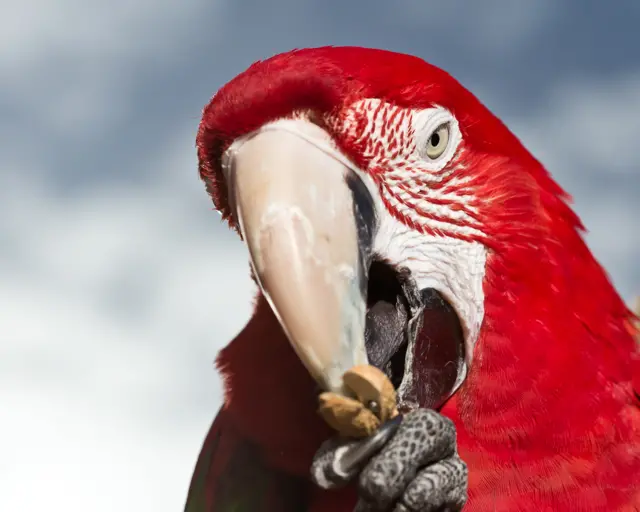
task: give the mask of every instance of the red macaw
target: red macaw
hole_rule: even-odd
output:
[[[225,401],[206,439],[194,474],[186,506],[188,512],[250,511],[256,512],[376,510],[412,511],[454,509],[473,511],[640,511],[640,389],[633,389],[639,373],[632,315],[585,244],[582,225],[568,204],[568,196],[506,126],[450,75],[414,56],[357,47],[327,47],[292,51],[256,63],[221,88],[205,108],[197,137],[199,172],[215,205],[248,246],[254,276],[260,288],[254,314],[245,328],[220,354],[216,363],[224,379]],[[402,416],[369,459],[357,461],[344,458],[361,442],[336,438],[316,414],[318,389],[340,390],[342,373],[363,361],[383,369],[396,387]]]

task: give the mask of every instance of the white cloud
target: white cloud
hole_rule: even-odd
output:
[[[172,144],[150,155],[121,155],[120,164],[154,169],[154,181],[137,186],[100,184],[80,195],[58,196],[51,185],[62,172],[55,162],[66,152],[72,153],[94,134],[105,133],[131,107],[127,93],[138,65],[162,57],[167,67],[196,41],[203,24],[215,30],[214,8],[221,2],[82,2],[67,0],[5,4],[0,22],[0,98],[10,116],[0,118],[3,151],[0,155],[0,239],[4,248],[0,255],[0,403],[0,510],[92,510],[180,510],[200,445],[221,400],[220,382],[213,369],[214,355],[242,326],[249,316],[252,288],[243,249],[219,221],[197,179],[193,143],[198,119],[177,134]],[[100,160],[101,171],[109,172],[109,161]]]
[[[192,0],[185,2],[166,0],[141,0],[133,2],[127,0],[99,1],[67,0],[28,0],[24,2],[3,2],[0,20],[0,89],[3,99],[13,112],[19,112],[26,129],[51,137],[72,139],[78,141],[100,130],[106,130],[132,107],[125,99],[139,68],[160,64],[167,68],[181,58],[201,39],[211,43],[217,33],[217,23],[224,8],[222,0]]]
[[[419,0],[402,0],[389,4],[391,7],[390,16],[401,21],[403,26],[421,26],[426,31],[434,31],[444,34],[436,41],[440,46],[440,51],[446,52],[447,47],[461,43],[477,52],[481,51],[504,57],[517,52],[525,44],[533,39],[555,13],[557,5],[549,0],[539,0],[535,2],[524,0],[514,0],[507,2],[503,0],[491,0],[480,2],[470,2],[451,0],[447,2],[439,2]]]
[[[0,452],[4,454],[0,466],[0,510],[85,510],[88,503],[92,511],[135,510],[179,510],[201,442],[220,403],[220,384],[211,364],[218,349],[231,339],[249,317],[252,289],[244,250],[220,222],[196,177],[192,131],[178,137],[179,151],[172,146],[149,162],[157,166],[156,180],[144,187],[99,189],[75,199],[57,197],[40,185],[38,171],[2,176],[0,199],[5,211],[0,226],[10,249],[0,255],[0,309],[4,314],[0,329],[0,414]]]
[[[581,77],[573,77],[557,84],[543,109],[531,119],[523,120],[523,131],[532,149],[546,162],[561,173],[580,175],[584,173],[583,169],[600,171],[604,180],[609,173],[637,173],[640,168],[640,154],[637,150],[640,123],[640,70],[632,70],[621,74],[596,79]]]
[[[640,293],[640,282],[631,280],[628,276],[637,275],[637,263],[640,259],[640,237],[633,234],[637,232],[637,220],[640,216],[640,204],[630,191],[640,189],[640,154],[636,148],[636,139],[640,129],[640,71],[630,70],[623,73],[598,80],[575,77],[559,83],[554,87],[545,105],[530,117],[516,119],[510,125],[532,152],[574,198],[576,209],[588,231],[587,240],[597,258],[609,272],[614,283],[627,300]]]
[[[70,56],[102,61],[106,58],[116,58],[121,61],[152,55],[159,55],[180,50],[185,43],[193,41],[193,29],[201,27],[203,13],[213,16],[207,18],[207,25],[211,30],[216,28],[216,9],[222,7],[221,1],[209,2],[198,0],[177,3],[170,0],[141,0],[135,3],[124,0],[115,0],[107,2],[85,2],[81,0],[63,0],[54,2],[46,0],[29,0],[25,2],[3,2],[3,15],[0,20],[0,62],[4,66],[14,66],[14,71],[24,71],[46,63],[56,65]]]

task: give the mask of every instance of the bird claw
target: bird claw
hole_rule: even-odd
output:
[[[457,455],[455,426],[452,421],[432,410],[419,409],[402,418],[398,417],[384,424],[376,434],[362,441],[332,439],[325,443],[317,453],[312,466],[312,480],[324,489],[342,487],[357,477],[359,496],[356,512],[388,511],[399,512],[423,512],[435,510],[460,510],[467,500],[467,466]]]
[[[312,477],[319,486],[326,489],[339,488],[351,481],[358,472],[391,438],[396,432],[402,421],[403,416],[399,415],[385,423],[372,435],[362,440],[345,440],[338,437],[334,437],[323,444],[316,454],[311,470]]]

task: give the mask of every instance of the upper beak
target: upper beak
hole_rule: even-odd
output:
[[[376,220],[372,197],[363,181],[349,163],[332,145],[330,136],[318,126],[304,120],[288,120],[268,124],[256,132],[235,142],[224,155],[223,164],[231,203],[243,238],[248,247],[252,264],[258,283],[298,356],[316,381],[327,390],[345,394],[342,377],[351,367],[368,363],[364,339],[368,269],[371,258],[371,246]]]

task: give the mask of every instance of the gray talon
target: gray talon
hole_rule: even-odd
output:
[[[375,434],[364,440],[351,440],[347,441],[334,438],[324,443],[318,451],[314,459],[311,470],[311,475],[314,482],[322,488],[327,489],[340,487],[349,482],[369,459],[383,447],[395,433],[402,421],[402,416],[398,415],[381,426]]]
[[[347,441],[337,438],[332,438],[322,444],[315,456],[311,468],[311,474],[312,480],[315,484],[324,489],[332,489],[341,487],[348,483],[357,473],[357,468],[353,469],[352,473],[346,473],[339,471],[335,463],[342,452],[347,450],[358,441]]]
[[[354,512],[426,512],[439,510],[460,511],[467,499],[467,466],[457,455],[455,426],[451,420],[432,410],[419,409],[401,418],[397,418],[388,422],[373,436],[363,441],[346,441],[335,438],[325,443],[318,452],[312,466],[312,479],[321,487],[327,489],[341,486],[357,478],[360,499]]]
[[[371,460],[360,474],[359,481],[360,494],[367,501],[386,507],[399,498],[403,491],[414,478],[419,468],[449,456],[455,452],[455,428],[452,421],[431,410],[419,409],[407,416],[390,442],[375,456]]]
[[[455,454],[454,456],[434,464],[420,471],[416,477],[407,487],[402,497],[401,502],[394,512],[430,512],[440,510],[444,507],[449,511],[461,510],[467,500],[467,465]]]
[[[348,449],[341,453],[341,457],[336,457],[335,465],[344,473],[351,473],[354,469],[359,469],[374,455],[385,445],[396,432],[402,421],[402,416],[398,415],[381,426],[376,433],[363,441],[351,445]]]

